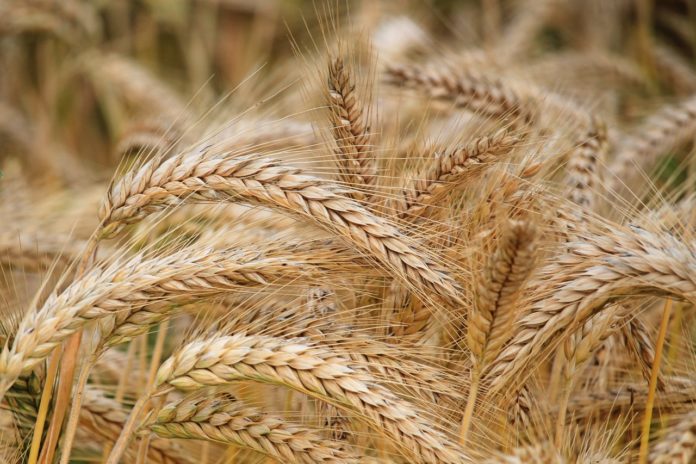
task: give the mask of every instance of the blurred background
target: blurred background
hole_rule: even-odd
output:
[[[7,158],[24,165],[23,171],[39,181],[65,184],[109,178],[133,140],[169,126],[187,110],[200,117],[216,106],[235,104],[240,111],[302,79],[298,56],[323,49],[319,44],[336,29],[346,27],[373,37],[379,52],[420,35],[432,48],[462,51],[483,46],[492,49],[502,41],[525,37],[524,28],[537,28],[527,54],[512,57],[523,65],[548,52],[608,50],[641,64],[648,77],[659,63],[655,61],[673,58],[687,68],[696,58],[696,1],[692,0],[532,0],[343,1],[265,0],[0,0],[0,134],[3,171],[12,170]],[[643,91],[669,95],[691,77],[674,71]]]

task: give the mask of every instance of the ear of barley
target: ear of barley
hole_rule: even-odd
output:
[[[280,462],[307,463],[356,463],[360,460],[340,443],[322,438],[314,432],[301,425],[288,422],[280,417],[263,413],[259,408],[247,406],[233,396],[224,393],[209,397],[193,396],[165,406],[159,412],[156,420],[150,427],[157,435],[167,438],[180,438],[205,440],[234,445],[252,450],[270,457]]]
[[[389,65],[386,70],[387,83],[417,90],[436,100],[447,102],[470,111],[499,121],[508,126],[527,129],[534,126],[544,130],[565,133],[568,128],[572,136],[577,137],[578,130],[583,132],[592,126],[593,119],[586,110],[571,100],[542,88],[519,82],[483,75],[472,69],[460,72],[444,67],[438,69],[413,65]],[[557,126],[558,118],[566,120],[564,127]]]
[[[641,294],[666,295],[689,300],[696,300],[696,282],[693,270],[696,266],[696,252],[688,245],[680,242],[667,234],[655,234],[634,227],[631,231],[615,231],[606,235],[587,235],[580,241],[569,243],[570,253],[549,266],[542,274],[542,279],[548,279],[550,291],[540,291],[538,300],[532,304],[532,309],[517,322],[517,333],[492,366],[487,375],[491,381],[492,391],[498,391],[522,374],[522,370],[550,344],[558,342],[578,328],[592,315],[602,310],[606,304],[623,296]]]
[[[402,354],[405,350],[418,348],[404,346],[396,349],[387,344],[372,340],[366,337],[354,336],[346,338],[335,334],[328,333],[323,335],[318,341],[321,345],[326,346],[350,360],[357,366],[369,372],[378,380],[393,389],[404,393],[404,397],[410,398],[432,407],[436,407],[447,398],[452,402],[459,394],[451,389],[447,378],[439,371],[417,359],[409,359]]]
[[[510,152],[519,143],[519,138],[509,134],[507,130],[501,130],[490,136],[485,136],[476,139],[464,146],[436,154],[415,177],[404,186],[398,199],[393,201],[390,210],[394,210],[398,216],[405,218],[421,216],[449,192],[478,173],[483,169]]]
[[[301,277],[322,276],[326,271],[321,265],[328,261],[316,248],[294,256],[291,245],[265,255],[256,249],[214,250],[201,246],[196,246],[160,257],[147,258],[143,253],[123,262],[117,262],[105,268],[94,268],[61,292],[50,297],[39,310],[28,312],[21,323],[12,346],[5,348],[0,356],[0,370],[6,377],[6,381],[16,378],[20,373],[30,371],[64,340],[90,322],[110,318],[102,327],[105,344],[114,344],[131,339],[172,314],[172,303],[189,300],[194,297],[214,295],[239,289],[293,281]],[[332,261],[338,257],[330,251]]]
[[[127,127],[121,135],[115,149],[117,153],[124,155],[135,153],[161,154],[169,150],[174,150],[178,146],[186,144],[188,136],[179,121],[168,119],[161,115],[156,117],[148,117],[134,121]]]
[[[404,393],[404,397],[414,399],[430,406],[437,406],[445,397],[452,401],[458,396],[456,392],[450,389],[446,377],[423,361],[410,359],[402,354],[406,349],[416,349],[404,344],[397,352],[391,345],[360,335],[349,335],[349,328],[342,328],[331,319],[320,319],[302,331],[290,330],[288,334],[298,337],[307,337],[317,344],[328,347],[371,373],[377,379],[389,385],[390,389]],[[284,335],[274,330],[270,335],[277,336]],[[317,302],[311,302],[313,306]]]
[[[388,322],[387,330],[390,335],[394,335],[402,339],[409,336],[423,332],[428,326],[430,319],[430,313],[423,306],[421,302],[417,300],[409,290],[401,281],[393,280],[385,290],[386,293],[382,303]]]
[[[649,83],[647,78],[636,64],[630,60],[611,53],[593,51],[591,52],[567,52],[555,55],[551,55],[532,64],[526,72],[526,76],[535,82],[542,84],[550,84],[556,81],[559,77],[577,82],[584,82],[588,80],[601,81],[603,85],[610,84],[614,86],[629,85],[637,89],[649,87]]]
[[[451,102],[455,105],[486,116],[496,118],[504,118],[509,124],[526,124],[532,120],[528,104],[516,91],[506,86],[499,80],[473,72],[473,71],[459,75],[447,70],[439,70],[411,65],[388,65],[386,71],[386,79],[388,83],[421,91],[431,98]]]
[[[580,329],[564,340],[563,353],[562,378],[563,382],[558,414],[556,424],[556,446],[561,446],[565,439],[566,417],[567,408],[576,380],[581,370],[582,365],[601,347],[608,337],[615,333],[630,315],[629,311],[622,308],[610,308],[594,315],[586,320]],[[648,366],[648,377],[650,374],[650,366]]]
[[[509,61],[515,61],[526,55],[534,42],[535,39],[547,22],[549,18],[559,8],[559,2],[552,0],[528,0],[516,4],[518,10],[510,24],[506,27],[499,38],[499,46],[496,48],[502,59]]]
[[[514,395],[509,405],[509,409],[507,415],[508,421],[515,427],[520,430],[533,430],[534,425],[533,423],[531,414],[534,409],[533,398],[529,388],[525,385],[520,388]]]
[[[609,167],[611,174],[609,181],[610,191],[626,194],[628,188],[635,188],[644,176],[646,171],[652,167],[659,156],[664,154],[674,147],[691,141],[696,130],[696,96],[692,96],[677,105],[668,105],[650,117],[636,129],[635,133],[625,138]]]
[[[601,347],[604,341],[613,334],[619,331],[621,325],[627,317],[626,311],[607,311],[596,314],[586,321],[578,332],[581,336],[573,348],[571,353],[565,353],[567,360],[570,355],[574,358],[573,362],[577,364],[582,364],[589,360],[593,355],[595,351]]]
[[[338,235],[367,253],[397,277],[429,294],[433,292],[449,302],[460,303],[459,286],[446,271],[442,270],[428,257],[428,253],[384,219],[374,215],[356,202],[346,197],[345,191],[330,182],[306,174],[300,169],[282,165],[274,161],[253,156],[235,156],[224,145],[204,145],[193,151],[163,160],[152,160],[139,170],[129,173],[112,187],[100,212],[105,236],[113,235],[126,224],[135,222],[155,210],[184,201],[200,200],[211,201],[232,198],[281,209],[307,219]]]
[[[157,385],[167,384],[185,390],[195,390],[207,386],[225,385],[237,381],[246,380],[281,385],[315,397],[357,414],[395,443],[400,451],[421,462],[453,463],[470,462],[470,458],[455,444],[429,424],[412,406],[372,380],[371,376],[348,360],[323,347],[314,346],[301,342],[270,337],[235,335],[191,342],[181,347],[173,356],[163,363],[157,374]]]
[[[145,68],[135,61],[115,53],[86,52],[81,58],[82,67],[92,78],[93,85],[100,87],[106,84],[111,90],[115,90],[126,101],[131,105],[153,114],[158,114],[161,118],[171,121],[183,121],[189,117],[186,106],[178,95],[163,81],[154,76]]]
[[[589,130],[570,154],[568,161],[566,182],[570,188],[570,201],[589,211],[595,211],[597,191],[602,186],[602,180],[599,171],[602,161],[602,157],[607,145],[606,131],[598,122],[594,122]]]
[[[469,316],[466,339],[472,358],[472,381],[460,428],[460,443],[466,442],[475,407],[483,369],[498,356],[504,345],[511,336],[518,307],[517,295],[533,267],[535,255],[535,230],[529,223],[520,221],[509,221],[497,247],[477,281],[474,305]]]
[[[496,358],[511,335],[518,308],[517,296],[519,291],[531,272],[535,259],[535,229],[530,223],[521,221],[510,221],[506,226],[499,243],[484,270],[479,276],[476,288],[476,298],[468,321],[467,344],[471,352],[475,368],[482,369]]]
[[[328,99],[330,118],[334,140],[337,146],[335,152],[337,156],[342,180],[357,189],[350,195],[359,200],[364,199],[367,195],[359,190],[363,187],[374,185],[376,178],[376,166],[372,144],[369,122],[369,114],[359,95],[351,72],[346,66],[342,57],[334,57],[330,59],[328,73]]]
[[[149,328],[171,317],[178,310],[178,305],[192,300],[194,296],[210,296],[248,288],[267,286],[300,285],[328,280],[328,271],[333,270],[342,272],[359,271],[353,258],[340,247],[336,247],[330,240],[315,240],[304,242],[288,242],[277,247],[270,246],[267,251],[261,253],[255,245],[234,251],[223,252],[221,256],[209,255],[208,260],[199,262],[201,270],[192,268],[190,278],[171,282],[170,294],[166,294],[164,299],[140,306],[135,306],[128,311],[122,311],[115,313],[113,318],[102,319],[100,327],[102,342],[106,346],[116,345],[132,339]],[[207,265],[214,260],[217,265],[211,270],[206,270]],[[236,264],[230,258],[239,260]],[[230,252],[232,256],[224,256]]]

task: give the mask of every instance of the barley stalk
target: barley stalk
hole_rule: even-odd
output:
[[[436,154],[416,176],[403,187],[399,199],[391,201],[390,209],[396,212],[398,216],[405,218],[423,216],[425,212],[445,196],[449,192],[480,172],[484,168],[499,160],[513,149],[520,140],[505,130],[501,130],[490,136],[486,136],[475,139],[464,146]]]
[[[141,169],[129,173],[112,187],[100,212],[104,236],[114,235],[126,224],[137,221],[152,211],[185,200],[197,200],[211,201],[230,198],[252,202],[283,210],[308,219],[345,239],[366,252],[397,277],[429,293],[433,291],[447,301],[460,302],[458,285],[449,275],[434,264],[426,252],[385,220],[376,216],[345,195],[345,191],[332,183],[306,174],[300,169],[281,165],[274,161],[253,156],[235,156],[224,145],[204,145],[193,151],[166,159],[148,162]]]
[[[656,343],[656,349],[654,361],[651,367],[647,400],[645,410],[645,414],[642,421],[641,430],[640,446],[638,460],[639,464],[647,464],[649,449],[649,438],[652,421],[652,414],[656,395],[660,369],[661,369],[661,357],[667,333],[673,303],[671,299],[667,299],[665,302]]]
[[[618,230],[611,235],[590,236],[581,241],[569,243],[570,253],[549,266],[543,274],[551,279],[551,293],[541,292],[539,300],[532,305],[531,311],[519,320],[517,333],[498,358],[487,374],[493,389],[498,391],[519,375],[532,358],[538,356],[549,343],[559,340],[559,335],[571,333],[608,303],[628,294],[644,293],[671,296],[692,300],[696,297],[696,286],[693,269],[696,264],[696,256],[691,248],[666,234],[654,234],[634,227],[631,232]]]
[[[566,181],[570,188],[570,199],[576,204],[589,211],[595,211],[597,191],[602,186],[601,177],[598,171],[601,165],[601,159],[607,144],[605,129],[595,123],[571,154],[568,161]]]
[[[696,128],[696,97],[692,96],[677,105],[668,105],[650,117],[631,135],[625,139],[615,156],[609,168],[613,176],[609,180],[609,191],[625,193],[627,187],[634,187],[634,183],[641,180],[641,175],[645,175],[645,170],[651,168],[658,156],[664,154],[673,147],[692,140],[693,133]]]
[[[194,296],[213,295],[246,287],[253,287],[295,279],[299,276],[321,275],[324,271],[319,267],[310,270],[314,256],[309,255],[293,257],[290,249],[267,255],[255,250],[237,250],[217,251],[203,247],[194,247],[167,255],[148,259],[143,253],[123,262],[117,262],[105,268],[94,268],[60,293],[51,295],[39,311],[28,313],[21,323],[11,348],[5,348],[0,358],[0,372],[4,372],[7,383],[22,373],[30,371],[64,340],[90,322],[112,317],[103,329],[107,344],[119,343],[146,331],[149,326],[163,320],[170,315],[172,302],[190,299]],[[326,262],[319,256],[319,263]]]
[[[369,116],[365,110],[365,106],[359,97],[352,74],[341,57],[334,57],[330,59],[328,74],[328,99],[333,136],[337,147],[335,151],[339,162],[339,168],[342,180],[357,189],[373,185],[376,179],[376,168],[372,152]],[[365,199],[365,193],[357,191],[350,195],[359,200]]]
[[[510,336],[518,310],[516,298],[532,269],[535,257],[535,228],[527,222],[517,221],[509,221],[493,255],[478,280],[474,305],[468,324],[467,343],[472,355],[472,360],[476,369],[482,369],[496,359]]]
[[[247,380],[282,385],[317,398],[358,414],[369,422],[378,432],[382,433],[399,445],[399,450],[420,461],[431,462],[470,462],[469,458],[453,443],[440,433],[409,405],[396,397],[389,391],[375,383],[368,374],[326,348],[271,337],[235,335],[231,336],[220,336],[213,339],[193,341],[183,346],[162,365],[157,375],[157,385],[167,384],[183,390],[195,390],[207,386],[224,385],[234,381]]]
[[[159,437],[207,440],[247,448],[268,456],[280,462],[307,463],[350,463],[359,462],[357,458],[348,451],[340,443],[322,438],[314,432],[301,425],[290,423],[279,417],[264,413],[257,408],[247,406],[229,394],[218,394],[211,397],[192,396],[174,403],[170,403],[160,410],[155,421],[150,427]]]
[[[479,112],[485,116],[500,118],[511,123],[526,124],[532,120],[532,116],[528,111],[528,102],[521,97],[516,91],[503,84],[500,80],[472,72],[457,76],[452,73],[432,68],[424,68],[412,65],[389,65],[386,70],[386,80],[391,84],[424,91],[430,98],[452,102],[455,106],[466,108],[473,112]]]

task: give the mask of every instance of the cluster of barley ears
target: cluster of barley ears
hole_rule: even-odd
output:
[[[696,42],[693,31],[696,7],[688,0],[470,0],[458,2],[363,1],[327,2],[0,0],[0,461],[11,463],[442,463],[696,463],[696,234]]]

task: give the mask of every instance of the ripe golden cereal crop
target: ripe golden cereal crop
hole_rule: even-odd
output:
[[[686,464],[696,460],[696,53],[696,3],[686,0],[371,0],[311,1],[301,0],[0,0],[0,462],[38,464],[118,463],[157,464],[287,463]]]

